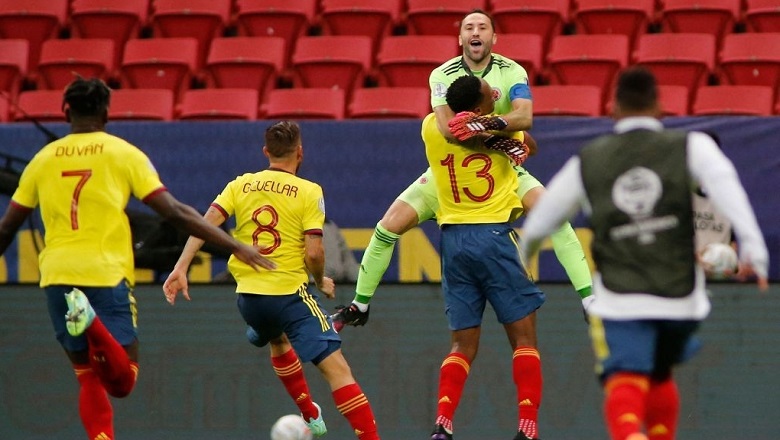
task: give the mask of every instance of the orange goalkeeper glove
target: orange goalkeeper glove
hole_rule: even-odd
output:
[[[448,123],[451,133],[460,141],[465,141],[485,131],[501,130],[507,127],[508,124],[506,120],[499,116],[480,116],[472,112],[460,112],[453,117]]]
[[[494,135],[490,135],[484,142],[486,148],[503,152],[510,158],[514,165],[522,165],[528,157],[529,153],[529,149],[526,144],[518,140]]]

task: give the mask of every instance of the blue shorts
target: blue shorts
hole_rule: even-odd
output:
[[[238,294],[237,304],[240,312],[247,324],[253,329],[256,336],[249,340],[255,345],[263,347],[272,339],[280,337],[283,333],[287,335],[301,361],[318,363],[340,348],[341,340],[333,328],[330,318],[318,301],[318,297],[309,293],[305,284],[295,294],[283,295]]]
[[[631,372],[649,375],[656,378],[663,379],[669,375],[673,366],[688,360],[697,352],[701,345],[694,335],[699,326],[699,321],[691,320],[602,320],[591,316],[591,334],[597,361],[597,370],[602,380],[617,372]]]
[[[529,277],[521,261],[515,232],[509,224],[470,224],[466,225],[443,225],[441,241],[442,275],[442,284],[445,301],[445,308],[450,330],[459,330],[480,326],[486,302],[490,302],[500,323],[508,324],[526,317],[540,307],[545,302],[545,296]]]
[[[67,332],[65,317],[68,310],[64,295],[76,287],[83,291],[100,320],[119,344],[125,346],[132,344],[137,338],[137,309],[132,287],[124,280],[114,287],[90,287],[66,285],[51,285],[44,288],[47,298],[49,314],[55,331],[56,337],[65,350],[72,352],[88,351],[87,339],[84,334],[77,337],[72,336]]]

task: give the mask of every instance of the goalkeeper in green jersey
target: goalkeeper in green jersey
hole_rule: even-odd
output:
[[[463,49],[462,55],[449,60],[433,70],[430,76],[431,102],[441,132],[450,139],[464,141],[486,131],[510,133],[530,129],[532,125],[532,103],[528,77],[525,69],[512,60],[490,51],[497,38],[492,18],[484,11],[475,10],[464,17],[461,23],[459,42]],[[438,207],[433,177],[429,168],[396,198],[377,225],[361,261],[354,300],[348,307],[339,307],[333,317],[337,331],[345,325],[364,325],[368,319],[369,303],[390,262],[395,244],[401,235],[423,222],[434,218]],[[550,236],[554,251],[586,308],[591,300],[591,275],[581,244],[570,224],[566,223]],[[454,80],[463,75],[473,75],[483,78],[492,86],[495,105],[495,116],[479,116],[469,113],[455,115],[446,102],[446,90]],[[542,184],[519,164],[516,168],[519,183],[517,192],[526,212],[531,211],[545,190]]]

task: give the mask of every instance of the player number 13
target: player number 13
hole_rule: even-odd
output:
[[[495,186],[495,179],[489,172],[492,165],[492,159],[487,155],[479,153],[467,155],[460,164],[461,167],[466,168],[474,161],[479,161],[483,162],[483,167],[476,171],[476,176],[487,181],[487,190],[482,194],[476,194],[468,187],[462,187],[463,193],[471,200],[478,203],[486,201],[492,196]],[[457,180],[457,176],[455,166],[455,156],[449,153],[444,160],[439,161],[441,165],[447,167],[450,185],[455,203],[461,203],[460,191]]]

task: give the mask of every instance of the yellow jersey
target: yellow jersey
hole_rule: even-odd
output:
[[[134,284],[133,248],[129,221],[124,210],[131,195],[142,200],[165,189],[152,163],[142,151],[122,139],[104,132],[91,132],[68,135],[43,147],[34,157],[24,170],[17,189],[12,197],[12,202],[24,207],[33,208],[39,205],[45,231],[45,247],[39,256],[40,283],[42,287],[54,284],[89,286],[116,286],[123,278]]]
[[[237,292],[258,294],[283,295],[294,293],[310,279],[304,263],[304,239],[307,234],[322,235],[325,213],[323,193],[319,185],[288,172],[272,168],[256,173],[248,173],[238,177],[227,185],[211,205],[221,211],[226,218],[235,215],[237,224],[234,236],[239,242],[260,246],[262,254],[271,259],[278,265],[274,271],[256,271],[231,255],[227,266],[237,282]]]
[[[435,114],[431,113],[423,120],[421,134],[425,145],[426,155],[434,177],[439,206],[436,216],[439,225],[448,224],[469,224],[502,223],[515,220],[522,212],[522,203],[516,192],[518,184],[517,175],[508,157],[502,152],[481,147],[473,149],[451,142],[441,134],[437,127]],[[522,141],[524,134],[518,131],[512,136]]]

